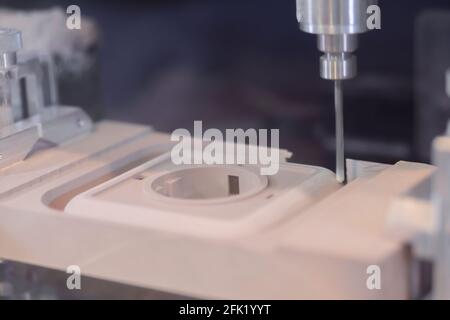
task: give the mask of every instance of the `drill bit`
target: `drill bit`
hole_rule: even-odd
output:
[[[342,80],[335,80],[335,92],[334,96],[335,102],[335,120],[336,142],[336,177],[338,182],[342,183],[346,183],[345,160],[344,139],[344,122],[343,107],[343,103]]]

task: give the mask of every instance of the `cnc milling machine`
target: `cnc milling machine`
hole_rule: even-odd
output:
[[[221,166],[193,165],[175,165],[171,160],[172,141],[169,134],[154,131],[151,127],[105,120],[95,123],[80,107],[59,105],[51,59],[42,55],[23,55],[21,30],[0,29],[0,257],[4,260],[0,267],[13,273],[0,278],[0,295],[17,298],[56,298],[65,296],[66,279],[60,276],[72,266],[77,266],[88,282],[87,296],[108,297],[99,287],[126,292],[135,297],[182,297],[212,299],[381,299],[450,298],[450,249],[448,245],[448,219],[450,192],[450,135],[438,138],[433,147],[434,165],[398,161],[395,165],[344,159],[342,81],[356,76],[357,35],[367,31],[367,8],[378,3],[374,0],[297,0],[300,29],[318,35],[318,47],[325,54],[321,59],[321,77],[335,81],[337,158],[336,174],[324,168],[289,163],[289,151],[280,150],[280,171],[274,176],[260,176],[258,165]],[[380,284],[371,283],[372,270],[380,272]],[[30,281],[19,280],[20,276],[29,273],[34,275]]]

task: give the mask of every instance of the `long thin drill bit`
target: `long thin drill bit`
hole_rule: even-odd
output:
[[[339,183],[346,183],[345,161],[344,138],[344,126],[343,103],[342,81],[336,79],[335,84],[335,117],[336,139],[336,177]]]

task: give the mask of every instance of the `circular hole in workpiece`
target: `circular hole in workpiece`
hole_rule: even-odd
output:
[[[260,175],[258,170],[252,170],[246,167],[230,166],[212,166],[210,167],[195,167],[173,171],[162,175],[150,181],[150,191],[170,199],[206,201],[209,200],[225,200],[229,199],[234,201],[238,198],[248,197],[260,192],[267,187],[268,183],[267,177]]]

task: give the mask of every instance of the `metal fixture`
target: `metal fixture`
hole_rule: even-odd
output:
[[[20,31],[9,29],[0,29],[0,128],[7,125],[14,123],[14,110],[18,108],[17,103],[18,103],[17,99],[13,99],[19,90],[18,74],[17,61],[17,53],[22,47],[22,40]]]
[[[53,144],[59,144],[81,134],[91,131],[92,127],[92,121],[80,108],[60,106],[57,100],[57,89],[56,80],[53,73],[52,60],[50,56],[38,55],[31,55],[20,51],[22,47],[22,38],[20,30],[0,28],[0,161],[0,169],[22,160],[29,156],[35,149],[40,139]]]

